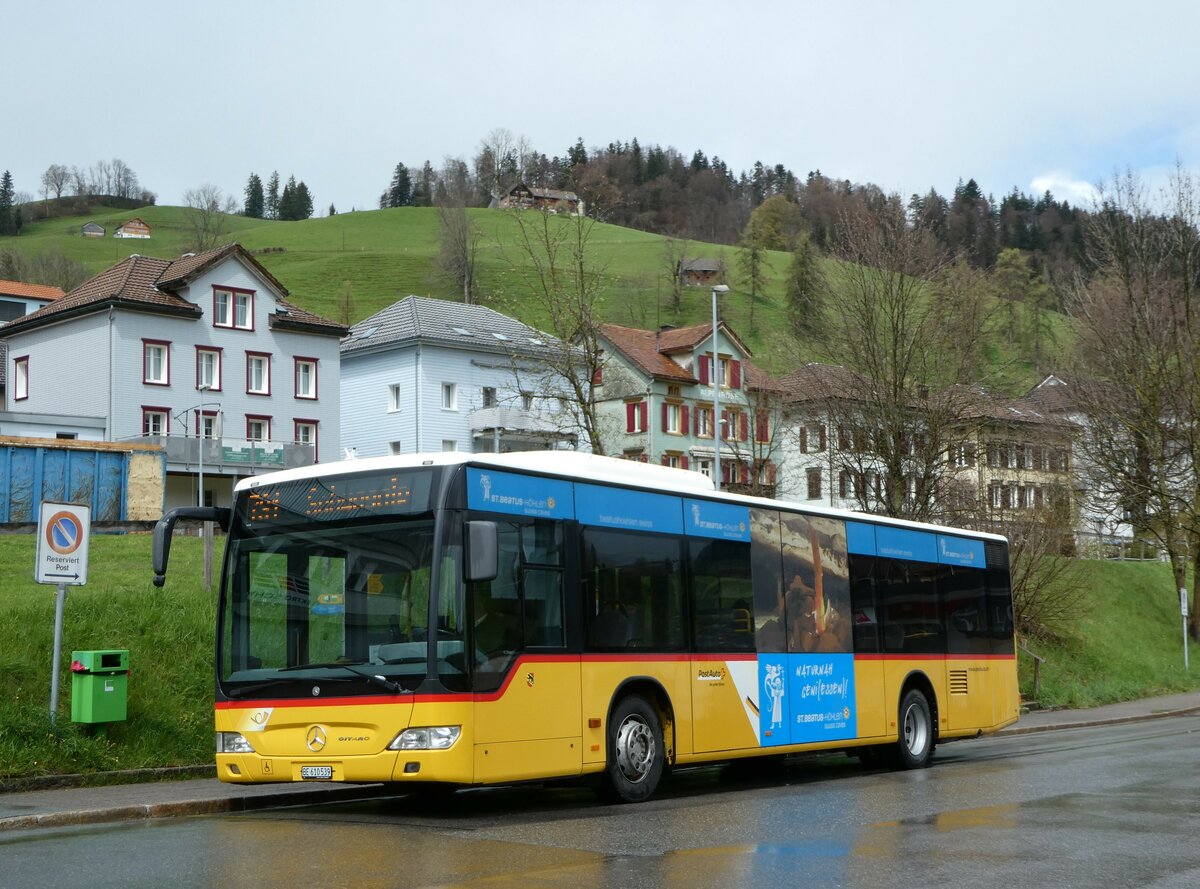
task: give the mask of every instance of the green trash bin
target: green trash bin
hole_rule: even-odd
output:
[[[74,723],[99,723],[121,721],[127,719],[127,703],[129,660],[129,650],[72,651],[72,687],[71,718]]]

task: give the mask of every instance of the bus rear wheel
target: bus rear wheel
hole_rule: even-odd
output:
[[[615,802],[640,802],[651,796],[657,787],[665,766],[665,749],[660,719],[654,707],[642,697],[634,695],[621,699],[612,712],[607,731],[607,763],[602,777],[601,796]]]
[[[916,689],[910,689],[903,697],[899,712],[899,736],[896,748],[896,759],[899,766],[905,769],[920,769],[929,766],[935,745],[935,737],[930,705],[924,694]]]

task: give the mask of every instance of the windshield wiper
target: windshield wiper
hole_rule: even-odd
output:
[[[365,670],[357,669],[355,665],[335,662],[319,663],[303,664],[280,668],[279,672],[287,672],[310,669],[339,669],[344,670],[387,690],[396,693],[401,693],[406,691],[402,685],[382,675]]]

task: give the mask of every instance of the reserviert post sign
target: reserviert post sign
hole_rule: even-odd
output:
[[[48,584],[84,585],[87,581],[89,538],[90,534],[90,508],[85,505],[48,502],[41,503],[34,576],[37,583]]]

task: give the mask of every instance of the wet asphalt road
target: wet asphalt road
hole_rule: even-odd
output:
[[[566,886],[745,887],[759,885],[845,887],[923,886],[950,887],[1198,887],[1200,879],[1200,715],[1141,723],[945,744],[928,771],[903,773],[864,770],[845,756],[793,760],[763,775],[732,774],[728,769],[709,768],[676,774],[653,801],[637,806],[605,806],[579,786],[515,788],[467,792],[434,804],[403,797],[357,803],[0,835],[0,887],[272,887]]]

